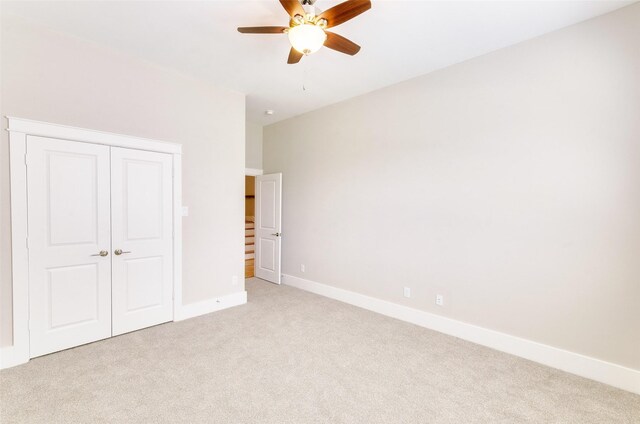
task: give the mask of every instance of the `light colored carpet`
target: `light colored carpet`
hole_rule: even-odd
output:
[[[182,322],[163,325],[35,359],[24,365],[0,372],[1,423],[11,423],[432,423],[640,423],[640,397],[633,394],[345,304],[285,286],[277,286],[254,279],[247,282],[249,304]]]

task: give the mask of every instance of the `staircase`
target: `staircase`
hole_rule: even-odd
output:
[[[255,249],[255,229],[254,222],[251,220],[246,218],[245,221],[245,278],[249,278],[254,277]]]

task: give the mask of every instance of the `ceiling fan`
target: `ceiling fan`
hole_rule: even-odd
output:
[[[289,26],[238,27],[238,31],[242,33],[267,34],[279,34],[286,33],[292,46],[287,63],[292,64],[298,63],[304,55],[309,55],[320,49],[323,45],[331,49],[354,56],[360,50],[360,46],[344,37],[325,30],[341,24],[372,8],[370,0],[348,0],[320,13],[314,6],[315,0],[279,0],[290,17]]]

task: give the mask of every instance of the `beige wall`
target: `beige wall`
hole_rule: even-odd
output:
[[[263,129],[262,125],[248,121],[246,121],[246,150],[245,154],[246,160],[246,168],[262,169],[263,139]]]
[[[189,206],[191,216],[184,218],[183,302],[190,303],[243,290],[243,230],[245,147],[245,100],[242,94],[221,89],[101,46],[49,30],[5,13],[2,18],[1,114],[180,143],[183,147],[183,204]],[[11,343],[10,262],[8,141],[6,131],[2,131],[0,151],[0,254],[0,314],[3,346]],[[238,275],[240,283],[233,287],[231,278]],[[2,120],[2,129],[6,128],[6,120]]]
[[[283,172],[283,272],[409,306],[634,368],[640,370],[640,3],[618,11],[470,61],[264,128],[264,172]],[[434,306],[435,294],[445,295],[445,307]],[[403,299],[403,286],[412,288],[412,299]],[[300,264],[306,264],[306,273],[300,273]]]

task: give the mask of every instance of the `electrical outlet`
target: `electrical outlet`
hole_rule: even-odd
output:
[[[408,287],[404,287],[403,293],[404,295],[404,297],[409,298],[411,297],[411,289]]]
[[[438,294],[436,295],[435,304],[439,306],[443,306],[444,304],[444,299],[443,295]]]
[[[234,286],[238,284],[238,276],[234,275],[233,277],[232,275],[232,285]]]
[[[305,266],[306,265],[302,264],[300,266],[300,270],[303,274],[305,271]]]

